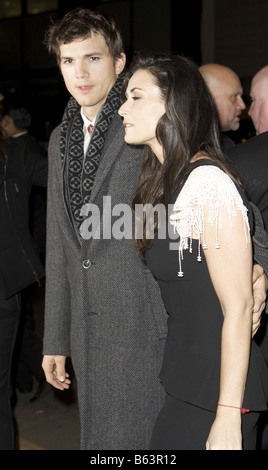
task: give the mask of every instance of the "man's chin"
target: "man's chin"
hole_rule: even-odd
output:
[[[240,119],[239,121],[233,124],[230,130],[233,131],[237,131],[239,129],[240,125]]]

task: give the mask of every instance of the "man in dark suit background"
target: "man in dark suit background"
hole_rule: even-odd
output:
[[[228,149],[228,154],[235,163],[243,180],[249,199],[255,203],[261,212],[266,230],[268,230],[268,66],[264,66],[253,78],[251,84],[250,95],[252,99],[252,103],[249,110],[249,114],[253,122],[256,132],[256,136],[243,143],[239,144],[232,148]]]
[[[236,165],[240,174],[249,198],[254,202],[261,212],[266,230],[268,230],[268,66],[264,66],[253,78],[251,84],[250,94],[252,101],[249,111],[249,114],[253,122],[256,132],[256,136],[243,143],[229,149],[227,153]],[[266,327],[266,334],[262,331],[261,335],[257,336],[256,339],[268,360],[268,354],[267,315],[265,315],[263,322]],[[263,415],[263,428],[261,446],[264,450],[268,450],[268,414]]]

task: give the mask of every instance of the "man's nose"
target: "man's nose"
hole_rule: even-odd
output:
[[[238,104],[240,109],[245,109],[246,107],[245,103],[241,96],[239,96],[238,100]]]
[[[76,66],[76,74],[77,78],[82,78],[87,77],[89,76],[89,72],[86,66],[82,63],[77,63]]]

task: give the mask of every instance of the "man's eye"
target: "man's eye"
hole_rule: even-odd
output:
[[[99,57],[95,56],[91,56],[90,59],[92,61],[96,61],[100,58]]]

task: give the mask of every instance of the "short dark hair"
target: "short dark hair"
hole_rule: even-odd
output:
[[[5,97],[1,104],[1,114],[3,118],[7,114],[13,121],[15,126],[19,129],[29,129],[31,125],[32,119],[28,104],[24,99],[18,96]]]
[[[89,37],[93,34],[98,34],[103,36],[109,49],[109,51],[114,60],[118,59],[124,50],[122,37],[120,31],[113,18],[106,19],[101,13],[82,8],[77,8],[67,13],[63,18],[59,20],[50,27],[45,36],[44,44],[46,45],[49,51],[55,53],[59,64],[60,58],[60,46],[63,44],[67,44],[73,41]]]

